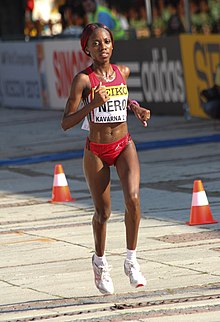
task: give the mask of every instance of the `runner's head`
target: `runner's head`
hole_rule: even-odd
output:
[[[96,30],[101,28],[105,30],[109,33],[111,39],[112,45],[113,47],[114,41],[113,35],[111,31],[108,27],[103,24],[99,23],[90,23],[92,24],[88,24],[84,29],[81,35],[81,46],[83,51],[89,56],[90,56],[90,54],[88,50],[86,49],[88,42],[88,41],[90,37],[93,33]]]

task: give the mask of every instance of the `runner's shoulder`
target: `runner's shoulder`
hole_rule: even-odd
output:
[[[130,74],[130,70],[128,66],[124,65],[117,65],[118,68],[125,79],[127,79],[128,78]]]

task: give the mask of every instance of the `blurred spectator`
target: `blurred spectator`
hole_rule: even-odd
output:
[[[220,62],[219,62],[216,69],[215,81],[215,85],[217,86],[217,88],[220,96]]]
[[[139,19],[137,9],[133,7],[131,7],[128,11],[128,18],[129,24],[132,28],[137,29],[139,25]]]
[[[212,32],[213,24],[214,26],[214,21],[211,16],[207,0],[201,0],[199,3],[199,10],[200,8],[199,17],[200,25],[199,32],[206,34],[210,34]]]
[[[164,24],[168,24],[167,23],[169,19],[171,14],[169,8],[169,2],[167,3],[166,1],[162,0],[158,0],[158,9],[161,14],[161,16],[163,20]]]
[[[48,27],[50,35],[53,35],[54,34],[53,27],[53,23],[51,19],[49,19],[48,22]]]
[[[131,7],[128,12],[128,18],[130,27],[134,29],[136,34],[136,37],[139,38],[145,38],[150,36],[150,31],[148,27],[147,26],[147,19],[145,6],[142,6],[138,9]]]
[[[213,27],[212,32],[218,34],[220,33],[220,5],[219,0],[210,0],[208,1],[210,12],[214,22],[213,23]]]
[[[39,19],[38,18],[35,22],[36,34],[36,36],[41,36],[43,32],[43,27],[44,29],[43,22]]]
[[[220,5],[219,0],[208,0],[208,4],[210,11],[210,13],[212,17],[215,22],[219,21],[220,17]]]
[[[120,22],[120,24],[123,30],[128,30],[130,26],[127,18],[124,14],[120,9],[120,5],[113,5],[111,8],[112,14],[116,16],[116,17]]]
[[[61,15],[62,27],[64,34],[68,34],[68,33],[72,34],[76,32],[77,34],[80,29],[82,32],[82,29],[86,23],[85,17],[85,13],[81,2],[80,0],[66,0],[64,4],[59,7],[59,11]]]
[[[25,20],[28,21],[32,21],[32,15],[34,7],[34,0],[26,0],[25,11]]]
[[[214,21],[212,32],[215,33],[220,34],[220,17],[218,20]]]
[[[205,112],[209,117],[220,119],[220,61],[217,66],[216,71],[214,83],[214,86],[210,88],[205,89],[201,91],[200,96],[202,101],[202,105]]]
[[[186,31],[188,26],[187,25],[187,18],[185,14],[185,10],[184,1],[186,0],[180,0],[177,5],[177,7],[178,13],[180,18],[185,31]]]
[[[114,33],[115,39],[128,38],[145,38],[151,35],[157,37],[167,34],[178,34],[186,30],[186,20],[184,0],[151,0],[153,20],[151,26],[148,26],[145,0],[54,0],[54,7],[59,16],[55,18],[54,11],[50,11],[51,16],[45,18],[44,10],[39,10],[38,1],[30,0],[23,0],[26,7],[25,18],[26,16],[25,34],[33,37],[42,35],[45,36],[60,34],[61,30],[61,22],[62,24],[62,33],[79,36],[83,27],[88,23],[96,21],[106,24]],[[190,7],[191,27],[192,33],[201,33],[205,34],[216,33],[220,33],[220,0],[188,0]],[[43,3],[49,15],[48,4],[50,1],[44,1]],[[109,4],[110,9],[98,3],[105,3]]]
[[[114,37],[115,40],[122,39],[124,39],[125,35],[125,31],[123,29],[120,24],[120,20],[111,12],[111,10],[106,7],[103,6],[98,4],[96,0],[82,0],[83,7],[87,16],[88,21],[86,22],[90,23],[97,22],[102,23],[108,27],[113,33]]]
[[[34,37],[38,36],[38,31],[36,27],[36,23],[30,20],[28,20],[25,22],[24,35],[27,36]]]
[[[182,22],[177,9],[177,5],[173,4],[170,4],[169,9],[170,7],[170,17],[167,23],[166,32],[166,33],[168,36],[173,35],[177,35],[181,33],[185,32],[185,30]]]
[[[65,29],[64,27],[63,32],[64,35],[68,35],[70,34],[76,37],[80,37],[81,34],[83,29],[83,18],[80,14],[77,7],[69,6],[71,5],[66,5],[66,6],[64,9]]]
[[[150,36],[150,27],[152,27],[148,25],[147,16],[147,14],[145,6],[141,6],[139,10],[140,24],[138,31],[137,29],[137,34],[138,38],[145,38]]]
[[[190,0],[190,9],[191,19],[192,29],[192,33],[196,33],[199,32],[201,23],[200,24],[199,13],[199,8],[198,4],[196,0],[192,0],[191,2]]]
[[[61,21],[62,29],[63,30],[67,27],[67,23],[65,19],[65,10],[67,5],[65,4],[63,4],[59,6],[58,9],[59,13],[61,17]]]
[[[153,7],[153,12],[152,17],[153,15],[152,31],[152,35],[156,37],[160,37],[160,36],[164,35],[165,30],[165,26],[166,26],[162,18],[160,13],[160,9],[156,6]]]
[[[146,10],[144,6],[139,7],[141,8],[135,8],[131,7],[128,12],[129,22],[130,26],[136,28],[134,29],[139,30],[147,27],[147,21]]]
[[[26,0],[25,3],[25,19],[24,34],[27,36],[31,36],[35,37],[37,35],[37,31],[35,27],[35,25],[32,18],[32,14],[34,7],[34,1],[32,0]]]

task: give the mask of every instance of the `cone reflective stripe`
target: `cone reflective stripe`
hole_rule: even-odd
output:
[[[70,202],[75,200],[71,197],[71,196],[66,177],[64,173],[63,168],[61,164],[59,164],[55,166],[54,172],[54,176],[52,194],[52,199],[49,201],[54,202]]]
[[[68,186],[68,184],[64,173],[61,173],[56,175],[55,173],[54,177],[53,186]]]
[[[201,191],[199,192],[195,192],[193,193],[192,202],[192,206],[205,206],[209,204],[208,201],[205,191]]]
[[[195,180],[194,183],[192,200],[190,216],[190,221],[185,223],[189,225],[193,225],[210,224],[218,223],[219,222],[213,219],[208,200],[206,194],[204,190],[203,185],[201,180]]]

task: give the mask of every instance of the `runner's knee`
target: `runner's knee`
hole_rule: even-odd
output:
[[[96,206],[96,211],[94,215],[94,218],[99,224],[103,224],[107,222],[110,216],[111,212],[112,211],[108,208],[97,208]]]
[[[125,202],[126,208],[128,213],[135,214],[140,211],[140,198],[138,193],[132,193],[134,194],[130,194],[126,199]]]

